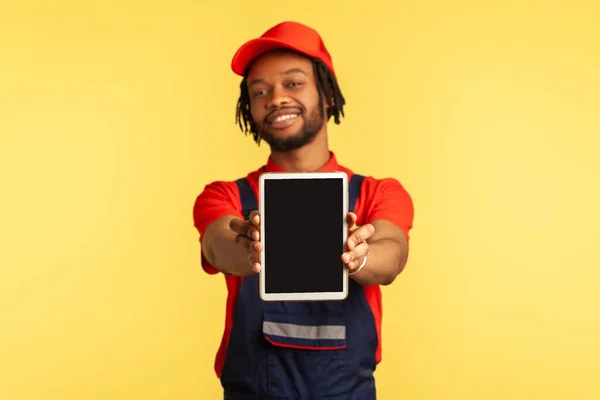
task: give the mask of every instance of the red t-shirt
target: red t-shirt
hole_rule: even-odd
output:
[[[401,184],[393,178],[377,179],[367,176],[363,182],[360,194],[354,211],[357,216],[357,224],[361,225],[379,219],[387,220],[397,225],[405,234],[408,240],[413,220],[413,204],[410,196]],[[202,193],[197,197],[193,211],[194,223],[201,237],[209,225],[219,218],[228,215],[235,215],[242,219],[242,207],[237,184],[233,181],[216,181],[207,185]],[[224,333],[215,361],[215,371],[219,378],[223,366],[233,321],[234,312],[240,286],[243,278],[224,275],[228,292],[226,307],[226,316]],[[377,362],[381,362],[381,329],[382,311],[381,292],[379,286],[364,286],[366,298],[374,315],[379,341],[376,357]],[[258,199],[258,183],[260,175],[264,172],[284,172],[282,168],[277,165],[269,158],[267,164],[255,171],[248,174],[247,178]],[[331,159],[318,171],[343,171],[351,178],[353,174],[351,170],[338,164],[335,155],[331,152]],[[218,274],[218,270],[209,264],[202,252],[201,257],[202,268],[209,274]]]

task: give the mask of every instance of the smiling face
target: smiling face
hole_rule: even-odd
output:
[[[325,112],[322,101],[318,92],[311,60],[295,53],[284,51],[275,51],[264,54],[254,62],[247,76],[247,86],[252,117],[261,137],[268,143],[273,151],[282,152],[292,151],[311,143],[318,134],[323,131],[326,125]]]

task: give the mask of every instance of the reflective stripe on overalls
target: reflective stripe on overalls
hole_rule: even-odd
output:
[[[300,302],[264,302],[260,299],[258,275],[243,279],[236,304],[233,324],[228,343],[226,357],[221,376],[225,400],[376,400],[375,382],[373,375],[376,365],[376,353],[378,341],[374,318],[362,287],[349,278],[349,295],[345,301]],[[244,217],[248,219],[250,212],[257,209],[256,197],[245,177],[237,181],[240,191]],[[364,177],[354,174],[349,183],[349,208],[353,211]]]

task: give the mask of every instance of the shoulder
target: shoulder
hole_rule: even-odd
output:
[[[347,173],[351,180],[357,178],[361,178],[361,197],[364,202],[371,202],[377,199],[378,196],[386,195],[406,197],[406,198],[411,199],[408,191],[398,178],[389,176],[385,177],[377,177],[358,171],[354,171],[342,166],[342,170]]]
[[[208,206],[214,202],[223,202],[223,201],[235,203],[235,199],[239,197],[239,191],[238,186],[235,181],[212,181],[204,186],[204,188],[196,198],[195,204],[195,208]]]
[[[390,177],[382,177],[380,178],[372,176],[365,176],[363,182],[362,190],[368,198],[385,193],[406,196],[410,196],[408,191],[398,178]]]
[[[264,167],[263,167],[233,180],[217,180],[207,183],[196,199],[196,203],[202,204],[204,200],[221,200],[219,201],[227,200],[239,203],[239,190],[238,181],[245,180],[249,182],[251,187],[254,189],[257,184],[260,175],[263,171]]]
[[[195,225],[201,232],[213,221],[225,215],[241,215],[242,204],[241,203],[239,187],[237,181],[246,178],[254,192],[261,172],[261,168],[257,170],[249,173],[245,176],[234,180],[217,180],[207,183],[195,200],[193,208],[193,213]]]
[[[201,192],[196,198],[193,207],[193,215],[194,225],[202,235],[211,223],[226,215],[235,215],[240,213],[241,205],[239,198],[239,190],[236,185],[235,181],[214,181],[207,184]]]
[[[380,219],[387,220],[394,223],[401,228],[407,237],[412,227],[414,212],[414,206],[412,198],[405,186],[398,178],[390,177],[377,177],[370,175],[364,175],[359,196],[356,205],[357,215],[361,223],[370,222]]]

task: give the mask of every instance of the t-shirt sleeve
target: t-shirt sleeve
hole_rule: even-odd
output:
[[[194,225],[199,233],[200,243],[202,237],[208,226],[221,217],[228,215],[236,215],[242,218],[241,209],[241,203],[239,199],[239,190],[234,182],[229,182],[217,181],[206,185],[204,189],[196,199],[193,209],[193,213]],[[211,275],[220,272],[209,263],[201,249],[201,263],[204,270]]]
[[[365,205],[366,221],[372,221],[380,219],[389,221],[397,225],[404,233],[408,241],[409,233],[413,226],[414,210],[412,198],[404,187],[398,180],[391,178],[376,180],[372,178],[365,180],[363,190],[366,199],[370,199],[369,203]]]

